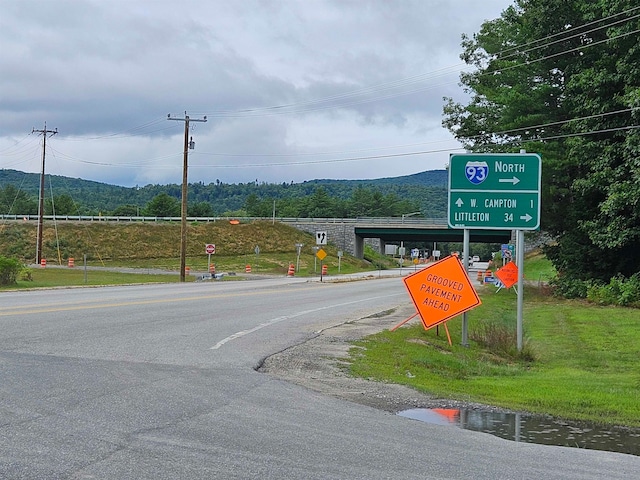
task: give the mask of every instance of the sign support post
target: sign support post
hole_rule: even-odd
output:
[[[519,352],[522,351],[523,345],[523,319],[524,287],[523,282],[524,277],[523,273],[524,269],[524,230],[516,230],[516,264],[518,267],[518,273],[517,308],[517,348]]]
[[[463,229],[463,262],[464,270],[468,276],[469,270],[469,266],[468,259],[470,255],[470,229]],[[462,323],[461,344],[466,347],[470,346],[469,345],[468,338],[468,321],[467,312],[462,313]]]
[[[541,175],[542,161],[538,154],[531,154],[522,149],[519,154],[450,154],[448,194],[448,225],[452,228],[466,229],[486,229],[515,230],[517,241],[516,260],[515,264],[518,268],[517,286],[517,347],[520,352],[523,347],[523,310],[524,230],[537,230],[540,226]],[[464,256],[465,269],[468,254],[465,249]],[[463,319],[463,344],[465,331]]]

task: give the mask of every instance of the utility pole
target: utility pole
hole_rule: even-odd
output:
[[[43,135],[42,166],[41,170],[39,194],[38,220],[36,254],[36,264],[40,264],[42,257],[43,228],[44,206],[45,171],[46,140],[48,134],[54,135],[58,133],[57,128],[54,130],[48,130],[45,121],[44,129],[40,130],[32,129],[32,133],[38,133]]]
[[[187,227],[186,223],[187,209],[187,195],[188,185],[187,181],[188,163],[188,150],[193,149],[195,145],[192,139],[189,142],[189,127],[190,121],[197,122],[207,122],[206,116],[201,119],[190,119],[185,110],[184,118],[171,117],[171,113],[167,115],[168,120],[182,121],[185,123],[184,140],[183,172],[182,187],[181,212],[181,237],[180,260],[180,281],[185,283],[186,277],[185,273],[186,269],[186,237]]]

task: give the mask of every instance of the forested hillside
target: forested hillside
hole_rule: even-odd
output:
[[[585,296],[592,282],[620,281],[620,277],[640,278],[640,115],[640,77],[637,69],[640,49],[638,3],[625,0],[592,1],[580,0],[537,0],[518,2],[504,11],[499,19],[485,22],[477,35],[463,38],[461,58],[471,67],[461,75],[461,82],[469,96],[463,104],[449,98],[444,108],[444,124],[468,150],[475,153],[528,151],[540,153],[543,159],[542,186],[542,229],[554,236],[555,241],[545,252],[561,275],[557,284],[570,296]]]
[[[272,216],[274,203],[277,216],[310,217],[377,216],[400,215],[420,211],[424,217],[446,217],[447,170],[434,170],[407,176],[368,180],[315,180],[298,183],[252,183],[229,184],[218,181],[210,184],[198,183],[189,184],[189,215],[198,216],[229,215]],[[57,215],[180,215],[181,186],[177,184],[158,185],[130,188],[54,175],[46,175],[46,210],[49,215],[53,212],[52,201]],[[5,169],[0,171],[0,214],[36,214],[40,175]]]

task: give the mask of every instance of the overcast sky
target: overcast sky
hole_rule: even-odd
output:
[[[189,151],[189,182],[300,182],[319,178],[364,179],[391,177],[444,168],[450,153],[461,152],[460,146],[441,125],[443,96],[466,99],[458,81],[463,65],[459,57],[461,34],[474,35],[485,20],[495,19],[513,2],[509,0],[127,0],[72,1],[56,0],[0,0],[0,168],[40,172],[43,136],[31,130],[57,129],[59,133],[47,139],[46,172],[125,186],[182,183],[184,121],[167,119],[168,114],[180,120],[188,114],[195,148]]]

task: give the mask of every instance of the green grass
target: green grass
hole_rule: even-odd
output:
[[[540,252],[536,251],[526,256],[524,274],[525,279],[531,282],[547,282],[556,276],[556,271],[551,262]]]
[[[613,425],[640,426],[640,310],[608,307],[598,307],[577,301],[566,301],[540,295],[532,286],[526,289],[524,320],[526,350],[534,355],[534,361],[486,349],[472,340],[468,348],[459,345],[461,321],[457,318],[448,323],[453,345],[449,346],[443,329],[424,331],[421,324],[407,326],[393,332],[385,331],[355,343],[351,353],[350,371],[354,375],[382,381],[405,384],[440,397],[476,402],[567,419],[584,420]],[[495,292],[494,287],[479,288],[483,304],[469,313],[470,338],[481,325],[493,322],[512,328],[515,345],[516,296],[510,291]]]
[[[66,266],[68,258],[74,258],[78,267],[86,256],[88,266],[159,269],[177,272],[180,267],[180,224],[167,222],[132,223],[89,222],[84,223],[64,222],[55,227],[49,222],[44,225],[43,258],[48,259],[49,265],[60,263]],[[207,223],[193,223],[188,225],[186,263],[194,273],[208,272],[208,257],[204,250],[205,244],[216,243],[216,253],[210,257],[218,272],[244,273],[246,265],[251,265],[252,273],[280,275],[286,275],[290,264],[297,264],[296,243],[303,244],[297,276],[311,276],[320,274],[320,263],[314,256],[315,237],[285,224],[266,222],[257,222],[235,225],[223,221]],[[0,256],[16,258],[25,263],[33,262],[35,252],[36,224],[21,222],[8,222],[0,225]],[[340,273],[345,274],[375,269],[374,264],[346,255],[340,260]],[[329,275],[338,274],[338,246],[329,244],[325,249],[328,255],[324,262],[327,266]],[[255,255],[255,246],[260,246],[260,255]],[[35,286],[35,283],[22,284],[18,287]],[[107,277],[103,283],[110,283],[114,280]],[[139,277],[131,282],[145,281]],[[163,281],[171,281],[169,276]],[[74,284],[78,281],[68,280]]]
[[[179,275],[153,274],[141,274],[123,273],[108,271],[103,271],[87,270],[85,278],[85,272],[82,267],[68,268],[54,268],[48,267],[43,269],[39,268],[30,269],[31,275],[31,280],[27,280],[23,278],[19,278],[17,284],[0,286],[0,291],[33,288],[48,288],[55,287],[113,285],[144,283],[166,283],[179,281]]]

